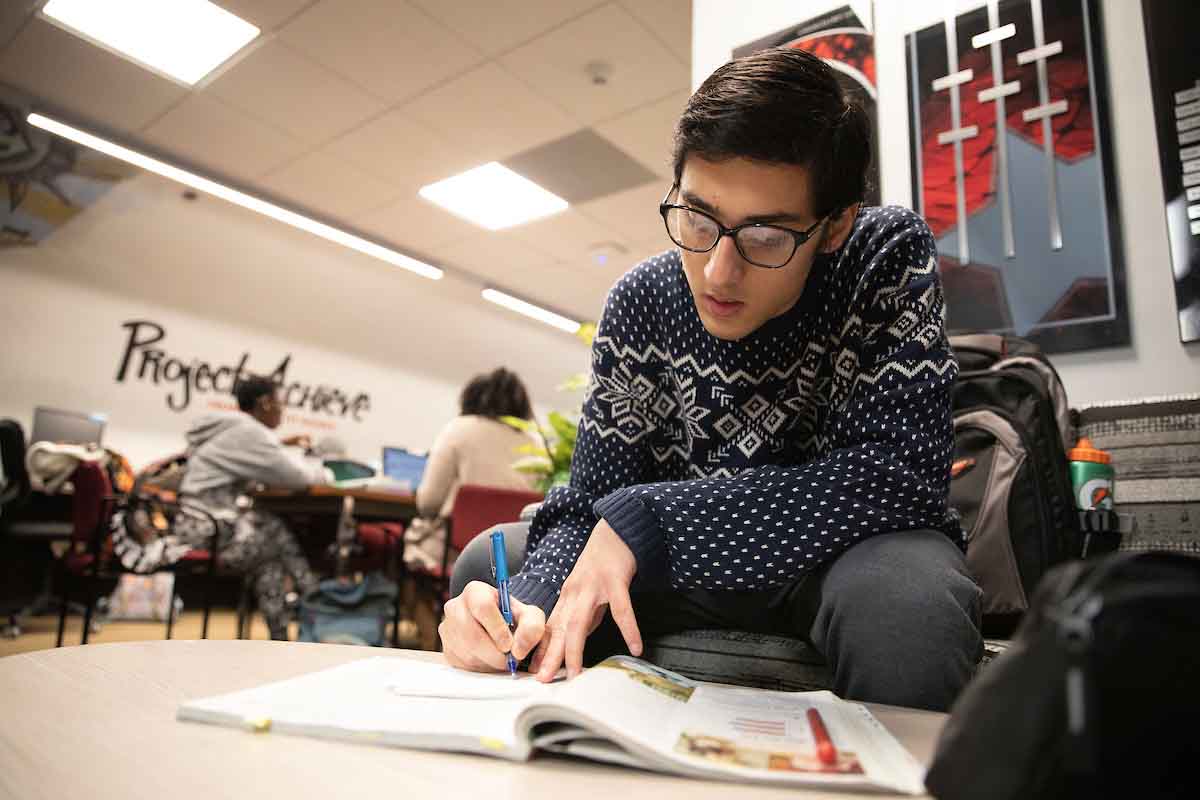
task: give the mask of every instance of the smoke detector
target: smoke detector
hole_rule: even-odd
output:
[[[606,85],[609,81],[613,72],[613,67],[611,63],[599,60],[593,60],[584,65],[584,71],[593,85],[600,86]]]

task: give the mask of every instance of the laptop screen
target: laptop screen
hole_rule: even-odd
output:
[[[419,485],[427,462],[427,456],[412,453],[403,448],[393,447],[383,447],[382,470],[384,475],[393,480],[408,486],[411,490],[415,491]]]
[[[41,441],[82,445],[100,445],[106,419],[100,415],[91,415],[39,406],[35,408],[32,429],[29,444]]]

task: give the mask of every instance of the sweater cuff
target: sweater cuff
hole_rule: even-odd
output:
[[[593,506],[594,512],[606,521],[633,553],[637,566],[635,584],[641,588],[650,588],[647,582],[656,582],[666,574],[666,557],[665,546],[657,517],[630,489],[620,489],[595,502]]]
[[[537,578],[518,574],[510,578],[509,585],[510,596],[525,604],[539,606],[548,620],[556,604],[560,591],[560,586]]]

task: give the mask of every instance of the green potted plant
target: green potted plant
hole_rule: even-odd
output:
[[[548,424],[544,425],[535,420],[527,420],[514,417],[501,417],[502,421],[517,429],[537,437],[540,443],[532,443],[519,447],[517,451],[521,456],[513,465],[518,471],[534,476],[536,489],[544,493],[551,488],[569,483],[571,462],[576,444],[581,408],[568,412],[553,411],[548,414]],[[571,376],[558,387],[559,391],[579,392],[587,386],[586,374],[579,373]],[[590,322],[582,325],[576,335],[590,347],[596,332],[596,326]]]

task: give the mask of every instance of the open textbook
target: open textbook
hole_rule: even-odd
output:
[[[838,699],[829,692],[778,692],[699,683],[631,657],[615,656],[571,680],[542,684],[529,675],[487,675],[460,671],[443,664],[402,658],[374,657],[260,687],[181,704],[178,719],[297,735],[343,739],[378,745],[479,753],[525,761],[537,751],[564,753],[599,761],[687,776],[738,781],[922,793],[924,769],[863,706]]]

